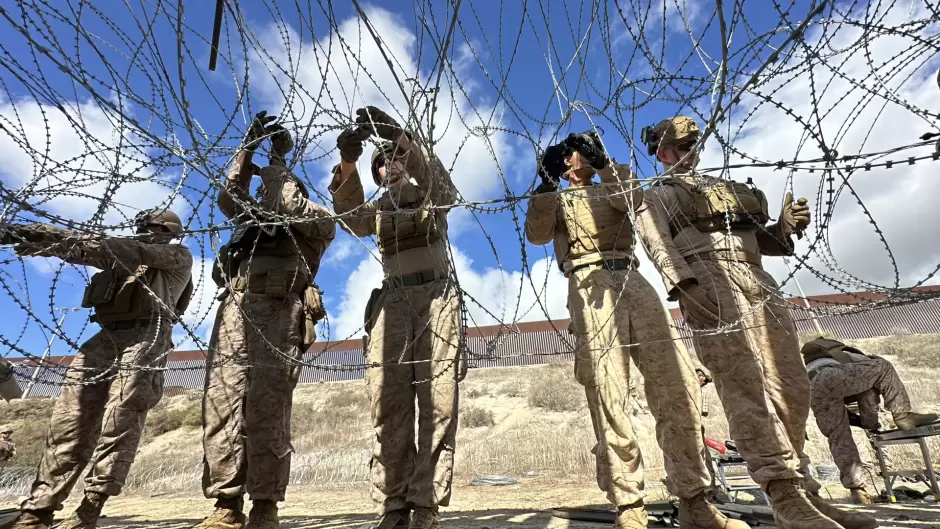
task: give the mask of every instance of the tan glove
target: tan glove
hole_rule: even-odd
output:
[[[383,111],[373,106],[367,106],[356,111],[357,116],[356,123],[367,130],[386,140],[392,141],[396,141],[404,131],[396,120]]]
[[[810,213],[806,198],[799,198],[794,204],[792,193],[788,192],[785,196],[784,202],[779,219],[786,234],[799,233],[803,232],[808,226],[810,222]]]
[[[694,284],[682,289],[679,294],[679,303],[683,312],[687,312],[699,321],[717,323],[719,320],[719,309],[717,305],[709,299],[707,291],[697,284]]]

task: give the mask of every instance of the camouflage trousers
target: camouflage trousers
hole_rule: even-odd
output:
[[[163,368],[166,364],[166,354],[173,348],[170,322],[164,321],[159,328],[133,328],[114,331],[101,330],[81,346],[67,372],[61,394],[55,404],[46,439],[46,444],[29,497],[21,505],[24,510],[60,510],[89,462],[92,466],[85,479],[85,491],[111,496],[120,494],[136,455],[148,412],[159,402],[163,394],[164,371],[146,368]]]
[[[302,302],[298,294],[290,293],[284,298],[272,297],[262,293],[229,292],[219,309],[209,346],[203,403],[203,443],[204,449],[203,490],[206,498],[239,499],[247,492],[251,500],[283,501],[289,479],[292,448],[291,439],[292,395],[302,368],[295,362],[301,358]]]
[[[370,467],[372,485],[371,496],[379,514],[407,507],[426,507],[447,506],[451,497],[456,430],[458,423],[458,383],[465,375],[459,349],[462,333],[458,293],[455,285],[447,280],[438,280],[416,286],[397,286],[389,284],[374,292],[367,309],[367,320],[372,322],[369,332],[366,359],[371,365],[366,374],[375,437]],[[417,445],[414,439],[417,418]]]
[[[690,264],[700,285],[719,308],[720,331],[714,334],[703,332],[697,338],[699,358],[712,376],[729,424],[730,435],[747,464],[751,477],[764,488],[773,479],[803,479],[810,461],[804,452],[806,423],[810,406],[810,385],[802,359],[796,329],[776,282],[768,273],[758,266],[729,261],[695,260]],[[715,331],[715,322],[700,320],[683,308],[688,326],[699,331]]]
[[[858,394],[859,413],[863,424],[878,426],[879,395],[884,396],[885,408],[892,413],[911,412],[911,404],[908,394],[892,364],[880,358],[873,358],[869,360],[847,364],[831,365],[820,368],[812,381],[812,408],[817,425],[828,441],[833,458],[840,471],[841,482],[845,488],[860,488],[866,484],[864,467],[851,432],[844,398]]]
[[[629,412],[629,363],[631,356],[643,377],[646,397],[656,424],[656,438],[663,452],[668,491],[682,498],[689,498],[709,488],[710,477],[702,457],[701,390],[688,355],[670,322],[666,310],[652,286],[638,271],[609,271],[599,268],[582,268],[569,276],[569,310],[576,339],[575,360],[575,377],[584,387],[598,445],[595,449],[598,485],[612,504],[619,506],[631,504],[643,499],[644,464]]]

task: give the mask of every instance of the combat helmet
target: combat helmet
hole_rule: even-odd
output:
[[[676,145],[691,141],[696,141],[701,133],[701,131],[694,119],[684,116],[676,116],[662,121],[656,125],[651,127],[643,127],[641,134],[641,141],[647,145],[649,155],[654,156],[661,145]]]
[[[378,165],[380,161],[383,161],[389,157],[393,150],[393,144],[389,141],[383,141],[374,151],[371,158],[371,173],[376,184],[380,187],[385,184],[380,179],[378,175]]]
[[[182,222],[178,215],[169,209],[153,209],[140,212],[135,218],[135,225],[139,227],[154,226],[162,226],[172,233],[182,233]]]

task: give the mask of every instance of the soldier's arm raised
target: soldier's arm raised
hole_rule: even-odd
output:
[[[332,218],[334,213],[327,208],[308,199],[301,190],[301,185],[285,166],[273,165],[261,169],[260,176],[266,189],[275,199],[275,212],[284,215],[297,219],[291,226],[308,237],[318,237],[326,239],[334,239],[336,231],[335,222]]]
[[[375,235],[375,216],[377,212],[377,208],[374,202],[366,203],[363,188],[355,163],[350,163],[343,161],[333,169],[334,177],[329,187],[333,202],[333,208],[337,215],[344,215],[339,221],[342,227],[354,235],[360,237]]]
[[[447,205],[454,204],[457,200],[457,191],[450,174],[436,155],[430,153],[420,141],[413,139],[409,139],[406,135],[402,135],[398,142],[400,156],[409,175],[414,178],[420,189],[426,190],[434,205]]]
[[[525,223],[525,230],[526,238],[532,245],[543,245],[551,242],[554,238],[557,220],[557,212],[559,205],[559,197],[557,193],[539,186],[534,196],[530,197],[528,202]],[[545,189],[541,193],[539,189]]]
[[[697,284],[696,276],[676,247],[670,231],[670,215],[679,214],[678,201],[672,187],[658,186],[646,191],[636,218],[638,233],[651,259],[661,276],[665,286],[668,290],[670,300],[676,300],[680,289],[693,282]]]
[[[220,211],[231,220],[243,212],[241,204],[253,200],[249,193],[249,189],[251,178],[257,171],[257,166],[252,162],[253,152],[243,148],[236,156],[235,160],[229,172],[223,187],[218,196],[218,204]]]

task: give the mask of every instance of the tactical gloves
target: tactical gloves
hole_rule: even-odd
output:
[[[363,127],[355,127],[357,128],[344,130],[337,138],[337,148],[343,161],[349,163],[355,163],[363,153],[363,143],[371,134],[370,130]]]
[[[604,169],[609,164],[609,160],[598,135],[596,132],[587,132],[583,133],[571,133],[562,143],[567,155],[576,150],[595,170]]]
[[[356,121],[357,125],[382,138],[389,141],[397,141],[401,134],[405,132],[397,121],[383,111],[373,106],[367,106],[356,111],[357,116]]]
[[[276,116],[267,116],[265,111],[261,111],[255,115],[244,137],[242,144],[242,149],[254,152],[265,137],[279,129],[284,129],[278,125],[270,125],[268,124],[277,119]]]
[[[559,186],[560,176],[565,172],[566,168],[564,162],[564,147],[561,144],[548,147],[543,154],[539,162],[538,175],[543,182],[536,188],[537,193],[548,192],[553,192],[557,190]]]
[[[792,193],[788,192],[785,197],[784,202],[779,219],[779,221],[786,235],[803,232],[808,226],[810,222],[810,213],[807,204],[807,199],[801,198],[794,203]]]
[[[273,155],[283,157],[294,148],[294,144],[291,133],[282,126],[278,124],[268,128],[275,133],[271,138],[271,151]]]

